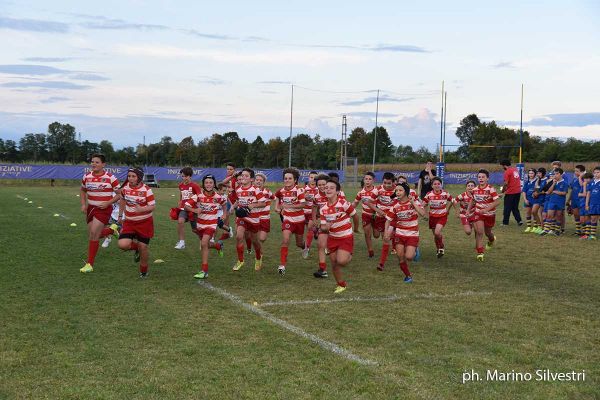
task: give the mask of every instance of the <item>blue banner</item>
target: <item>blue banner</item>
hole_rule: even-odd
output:
[[[79,180],[83,177],[84,173],[89,172],[90,167],[86,166],[18,164],[0,164],[0,179],[74,179]],[[181,167],[154,167],[150,166],[144,168],[145,174],[153,174],[158,181],[175,181],[180,179],[179,171]],[[211,174],[215,176],[219,181],[225,178],[226,174],[226,168],[193,168],[194,174],[193,180],[200,180],[204,175]],[[255,169],[256,174],[260,172],[267,176],[267,181],[278,182],[283,182],[283,169]],[[124,166],[108,166],[104,169],[115,175],[121,182],[126,178],[128,167]],[[337,170],[317,170],[318,173],[323,173],[336,172],[340,177],[340,181],[344,182],[344,172]],[[300,170],[300,181],[305,182],[308,180],[308,175],[311,170]]]

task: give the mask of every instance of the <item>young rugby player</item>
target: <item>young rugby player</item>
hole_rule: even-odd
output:
[[[259,230],[257,235],[262,247],[262,244],[266,241],[268,233],[270,232],[270,213],[271,203],[275,198],[274,194],[268,189],[265,185],[267,179],[266,175],[258,172],[255,176],[254,185],[263,191],[263,198],[265,203],[265,207],[260,210],[259,215]],[[262,263],[258,268],[262,267]]]
[[[545,216],[544,205],[546,200],[546,196],[543,190],[547,182],[546,169],[542,167],[537,170],[537,180],[534,191],[532,195],[534,201],[532,209],[532,213],[534,217],[537,222],[537,224],[532,232],[537,234],[541,234],[544,229],[543,223]]]
[[[319,192],[316,182],[316,178],[319,174],[315,171],[310,171],[308,177],[308,181],[304,187],[305,206],[304,211],[306,230],[305,248],[302,252],[302,258],[307,259],[309,255],[311,245],[313,240],[317,234],[318,226],[315,226],[312,219],[312,213],[314,197]]]
[[[474,206],[473,219],[475,232],[477,259],[479,261],[484,261],[484,239],[484,235],[488,238],[488,242],[485,246],[488,251],[495,243],[496,239],[492,230],[495,225],[495,211],[500,201],[497,191],[488,183],[489,179],[489,172],[484,169],[480,169],[478,175],[478,181],[479,185],[472,191],[473,199],[466,214],[469,214]]]
[[[185,210],[185,204],[192,196],[200,194],[201,190],[200,186],[196,183],[192,181],[193,171],[192,167],[185,167],[180,170],[182,181],[179,185],[180,196],[178,208],[179,208],[177,231],[179,239],[174,248],[178,250],[185,249],[185,223],[189,221],[193,230],[196,230],[196,217]]]
[[[320,217],[319,213],[320,209],[326,205],[328,201],[325,192],[327,181],[331,178],[325,174],[319,174],[316,179],[318,189],[318,193],[314,196],[313,203],[313,217],[312,215],[313,224],[320,227]],[[318,260],[318,269],[312,274],[316,278],[326,278],[328,277],[326,261],[327,233],[323,232],[319,229],[317,232]]]
[[[409,269],[408,262],[414,259],[419,240],[419,226],[418,221],[419,215],[425,216],[425,211],[419,200],[410,195],[410,186],[405,182],[398,184],[395,189],[396,201],[392,207],[386,213],[385,236],[388,239],[393,241],[400,264],[400,267],[405,276],[404,283],[412,283],[413,279]]]
[[[121,226],[117,224],[118,220],[119,210],[119,204],[120,203],[116,202],[112,204],[112,211],[108,224],[107,224],[112,233],[114,233],[112,225],[115,224],[120,231]],[[101,246],[103,248],[108,248],[112,240],[113,235],[109,235],[105,237],[103,242]]]
[[[590,184],[593,180],[593,174],[590,172],[586,172],[579,177],[581,187],[581,191],[578,196],[580,216],[581,220],[582,232],[580,239],[589,239],[589,235],[591,231],[591,220],[586,204],[588,190]]]
[[[432,190],[425,195],[423,199],[424,205],[429,207],[429,227],[433,234],[437,252],[437,257],[440,258],[445,254],[445,246],[443,241],[442,228],[447,224],[448,210],[453,206],[452,197],[448,192],[444,190],[441,178],[435,177],[431,180],[432,186]]]
[[[386,214],[389,209],[393,206],[396,201],[394,191],[395,186],[394,183],[394,174],[390,172],[385,172],[383,175],[383,180],[382,185],[375,189],[376,202],[370,201],[367,203],[373,210],[376,214],[374,225],[374,235],[376,238],[385,231]],[[384,237],[380,260],[376,270],[383,271],[384,269],[386,260],[389,254],[392,242]]]
[[[252,185],[252,180],[255,176],[254,170],[248,168],[244,168],[239,175],[239,182],[234,191],[230,193],[229,199],[235,209],[236,217],[236,247],[238,259],[232,270],[237,271],[244,266],[244,240],[246,231],[250,232],[251,239],[255,250],[255,270],[260,270],[262,266],[262,261],[261,244],[257,236],[260,224],[260,211],[266,206],[263,191]]]
[[[526,214],[526,222],[527,228],[523,231],[526,233],[533,232],[535,225],[538,216],[534,213],[532,211],[535,200],[533,197],[537,181],[537,170],[533,169],[529,169],[527,179],[523,182],[522,191],[522,195],[524,207]]]
[[[127,175],[127,180],[121,188],[120,210],[119,221],[123,223],[118,242],[119,248],[126,251],[135,251],[134,260],[140,263],[139,267],[140,277],[145,278],[148,272],[148,268],[149,252],[148,248],[150,240],[154,235],[153,212],[156,206],[154,195],[150,187],[143,183],[144,171],[139,168],[129,168]],[[123,209],[125,217],[124,221],[122,220],[123,214]]]
[[[579,195],[582,191],[580,179],[585,172],[585,166],[580,164],[575,166],[574,172],[574,176],[569,186],[570,190],[567,196],[567,211],[569,215],[573,215],[573,217],[576,229],[574,235],[581,236],[582,234],[582,229],[579,204]]]
[[[453,198],[453,202],[456,206],[456,214],[458,218],[461,222],[461,224],[466,235],[471,235],[473,229],[472,214],[473,209],[468,212],[469,206],[473,199],[473,195],[472,193],[476,185],[475,181],[469,180],[466,184],[466,191]]]
[[[337,283],[334,293],[339,294],[346,290],[347,284],[343,277],[341,268],[346,266],[350,262],[352,258],[354,242],[353,231],[358,234],[358,217],[354,208],[348,201],[338,195],[341,189],[340,183],[330,178],[326,183],[325,190],[327,199],[327,203],[319,210],[321,226],[321,230],[327,233],[327,246],[333,273]]]
[[[376,201],[375,188],[374,182],[375,176],[373,172],[366,172],[363,178],[363,187],[357,194],[355,200],[351,203],[355,209],[360,202],[362,209],[362,213],[361,217],[364,235],[368,251],[369,258],[374,257],[373,243],[372,245],[373,228],[375,217],[375,212],[367,203]]]
[[[92,272],[95,259],[99,246],[99,239],[113,234],[119,234],[115,223],[109,228],[105,228],[109,221],[113,209],[112,204],[120,200],[118,179],[112,174],[104,170],[105,166],[105,156],[101,154],[93,154],[91,158],[91,170],[83,176],[80,189],[81,212],[86,215],[89,242],[88,243],[88,256],[86,264],[79,271],[83,273]]]
[[[551,184],[546,192],[547,200],[547,214],[546,219],[544,222],[544,231],[541,235],[547,235],[549,234],[559,236],[561,233],[561,222],[566,202],[566,197],[568,189],[568,185],[563,178],[564,171],[560,168],[555,168]]]
[[[593,175],[594,179],[588,185],[588,190],[586,196],[586,209],[590,216],[591,224],[589,231],[588,239],[592,240],[596,240],[598,220],[600,217],[600,166],[596,166],[593,171]]]
[[[283,216],[282,227],[282,241],[280,251],[280,264],[278,268],[278,273],[284,276],[286,269],[289,243],[291,235],[295,235],[296,246],[301,249],[305,248],[303,237],[305,224],[304,209],[306,202],[304,196],[304,189],[298,187],[299,171],[294,168],[285,168],[283,172],[284,187],[279,189],[275,194],[276,201],[275,212],[279,213]]]
[[[223,216],[226,212],[226,199],[214,190],[217,184],[216,179],[213,175],[205,175],[202,180],[202,189],[201,193],[197,195],[193,195],[191,199],[187,200],[185,206],[186,210],[196,215],[196,233],[200,239],[201,260],[201,267],[199,272],[193,276],[197,279],[204,279],[208,277],[208,264],[209,248],[215,248],[222,258],[223,252],[223,241],[211,242],[218,225],[218,213],[220,209],[223,213]]]

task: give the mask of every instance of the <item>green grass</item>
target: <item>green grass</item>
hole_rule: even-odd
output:
[[[498,243],[482,263],[475,263],[474,238],[465,236],[454,216],[446,228],[446,257],[435,259],[432,236],[422,223],[422,262],[410,264],[416,281],[411,285],[403,284],[395,256],[390,256],[385,273],[375,272],[375,262],[367,258],[362,236],[356,237],[355,258],[345,272],[350,288],[338,298],[333,295],[334,279],[318,280],[311,277],[316,265],[315,253],[305,262],[296,250],[290,250],[288,273],[282,278],[275,273],[279,255],[279,221],[273,218],[273,231],[266,244],[265,269],[255,274],[250,261],[238,274],[230,270],[236,258],[232,241],[227,241],[225,258],[211,254],[209,282],[310,333],[330,341],[363,358],[377,361],[379,366],[366,366],[347,360],[252,313],[197,284],[192,277],[199,267],[197,240],[187,231],[187,249],[179,252],[172,249],[176,241],[175,227],[166,214],[175,201],[176,189],[157,189],[158,207],[155,218],[157,237],[151,242],[151,259],[164,258],[165,264],[151,264],[149,279],[140,280],[131,254],[119,252],[114,243],[107,249],[100,249],[93,274],[79,274],[87,250],[86,227],[79,208],[78,187],[0,187],[0,257],[0,398],[145,398],[168,399],[197,398],[367,399],[496,398],[584,399],[600,397],[600,322],[600,277],[598,242],[581,242],[572,237],[546,238],[524,234],[515,226],[496,228]],[[463,371],[476,370],[484,378],[486,370],[529,372],[544,368],[559,372],[586,370],[586,382],[488,382],[461,383]],[[393,296],[400,297],[394,301],[260,306],[269,301]],[[473,296],[455,295],[471,291]],[[17,196],[33,200],[32,205]],[[57,212],[67,217],[52,217]]]

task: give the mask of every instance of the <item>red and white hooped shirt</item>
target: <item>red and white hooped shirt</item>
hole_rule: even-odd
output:
[[[197,183],[193,182],[186,184],[182,182],[179,184],[180,196],[179,209],[183,210],[187,200],[191,199],[195,195],[201,194],[201,188]]]
[[[275,193],[275,197],[278,198],[281,204],[296,205],[300,205],[304,206],[306,202],[305,199],[304,190],[296,185],[291,188],[281,188]],[[294,209],[286,209],[282,207],[282,214],[285,222],[294,223],[304,223],[305,219],[304,214],[304,208]]]
[[[271,204],[275,197],[274,195],[267,187],[263,188],[263,200],[266,204],[264,208],[260,208],[259,217],[260,220],[269,220],[270,218]]]
[[[475,213],[481,215],[487,216],[491,216],[495,214],[496,207],[492,208],[493,209],[487,211],[483,211],[483,208],[497,200],[499,197],[497,192],[493,186],[488,184],[484,187],[478,186],[472,191],[473,198],[475,202]]]
[[[305,203],[304,212],[305,215],[312,215],[313,203],[315,195],[319,192],[318,188],[316,185],[313,187],[309,185],[305,185],[304,190]]]
[[[446,191],[442,189],[439,193],[435,193],[433,190],[427,193],[423,199],[423,203],[426,205],[429,204],[429,217],[443,217],[448,215],[447,204],[452,201],[452,196]]]
[[[404,203],[396,202],[386,213],[386,218],[394,228],[394,233],[396,236],[413,237],[419,237],[419,224],[418,220],[419,216],[414,206],[407,199]]]
[[[136,205],[143,207],[156,205],[155,198],[151,188],[144,184],[134,187],[133,188],[128,182],[121,190],[121,195],[125,203],[125,221],[141,221],[152,217],[152,211],[139,212],[135,210]]]
[[[362,207],[362,214],[372,216],[375,212],[365,203],[370,202],[375,203],[377,199],[376,188],[372,187],[371,189],[362,188],[356,195],[355,201],[360,202]]]
[[[118,189],[119,183],[118,179],[111,173],[106,171],[99,175],[96,175],[91,171],[83,175],[80,189],[87,193],[87,205],[98,206],[103,202],[109,201],[113,198],[114,194]]]
[[[229,199],[232,204],[238,202],[239,207],[246,207],[250,204],[263,201],[264,199],[263,190],[251,185],[245,187],[241,186],[237,186],[235,190],[229,194]],[[248,216],[243,218],[244,221],[251,224],[259,224],[260,214],[260,208],[252,208]]]
[[[453,203],[457,205],[458,205],[460,212],[459,210],[459,215],[462,217],[467,217],[473,214],[474,210],[475,209],[472,209],[470,215],[467,215],[467,209],[473,198],[469,192],[467,191],[466,191],[453,198]]]
[[[216,230],[218,219],[218,215],[223,206],[226,202],[226,198],[214,191],[212,193],[208,193],[202,190],[201,193],[192,196],[192,198],[187,200],[186,204],[193,208],[197,208],[201,211],[196,215],[197,229],[200,230],[210,228]]]
[[[393,187],[391,190],[387,190],[382,186],[380,186],[374,189],[376,199],[375,203],[376,207],[385,212],[392,208],[395,203],[397,202],[396,198],[391,196],[395,193],[395,189]]]
[[[339,196],[337,202],[331,206],[328,202],[319,209],[321,225],[327,224],[331,224],[328,233],[329,237],[340,239],[354,236],[353,235],[352,224],[350,220],[356,213],[356,211],[352,204]]]

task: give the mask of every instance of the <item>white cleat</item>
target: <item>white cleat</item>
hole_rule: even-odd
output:
[[[175,249],[180,250],[185,249],[185,242],[183,241],[179,241],[174,247]]]
[[[302,257],[303,259],[307,259],[309,256],[310,248],[306,248],[302,250]]]
[[[281,264],[278,268],[278,273],[281,275],[285,275],[286,271],[286,267],[282,265]]]
[[[103,247],[101,248],[108,248],[111,242],[112,238],[109,236],[110,237],[106,237],[103,242],[101,246]]]

